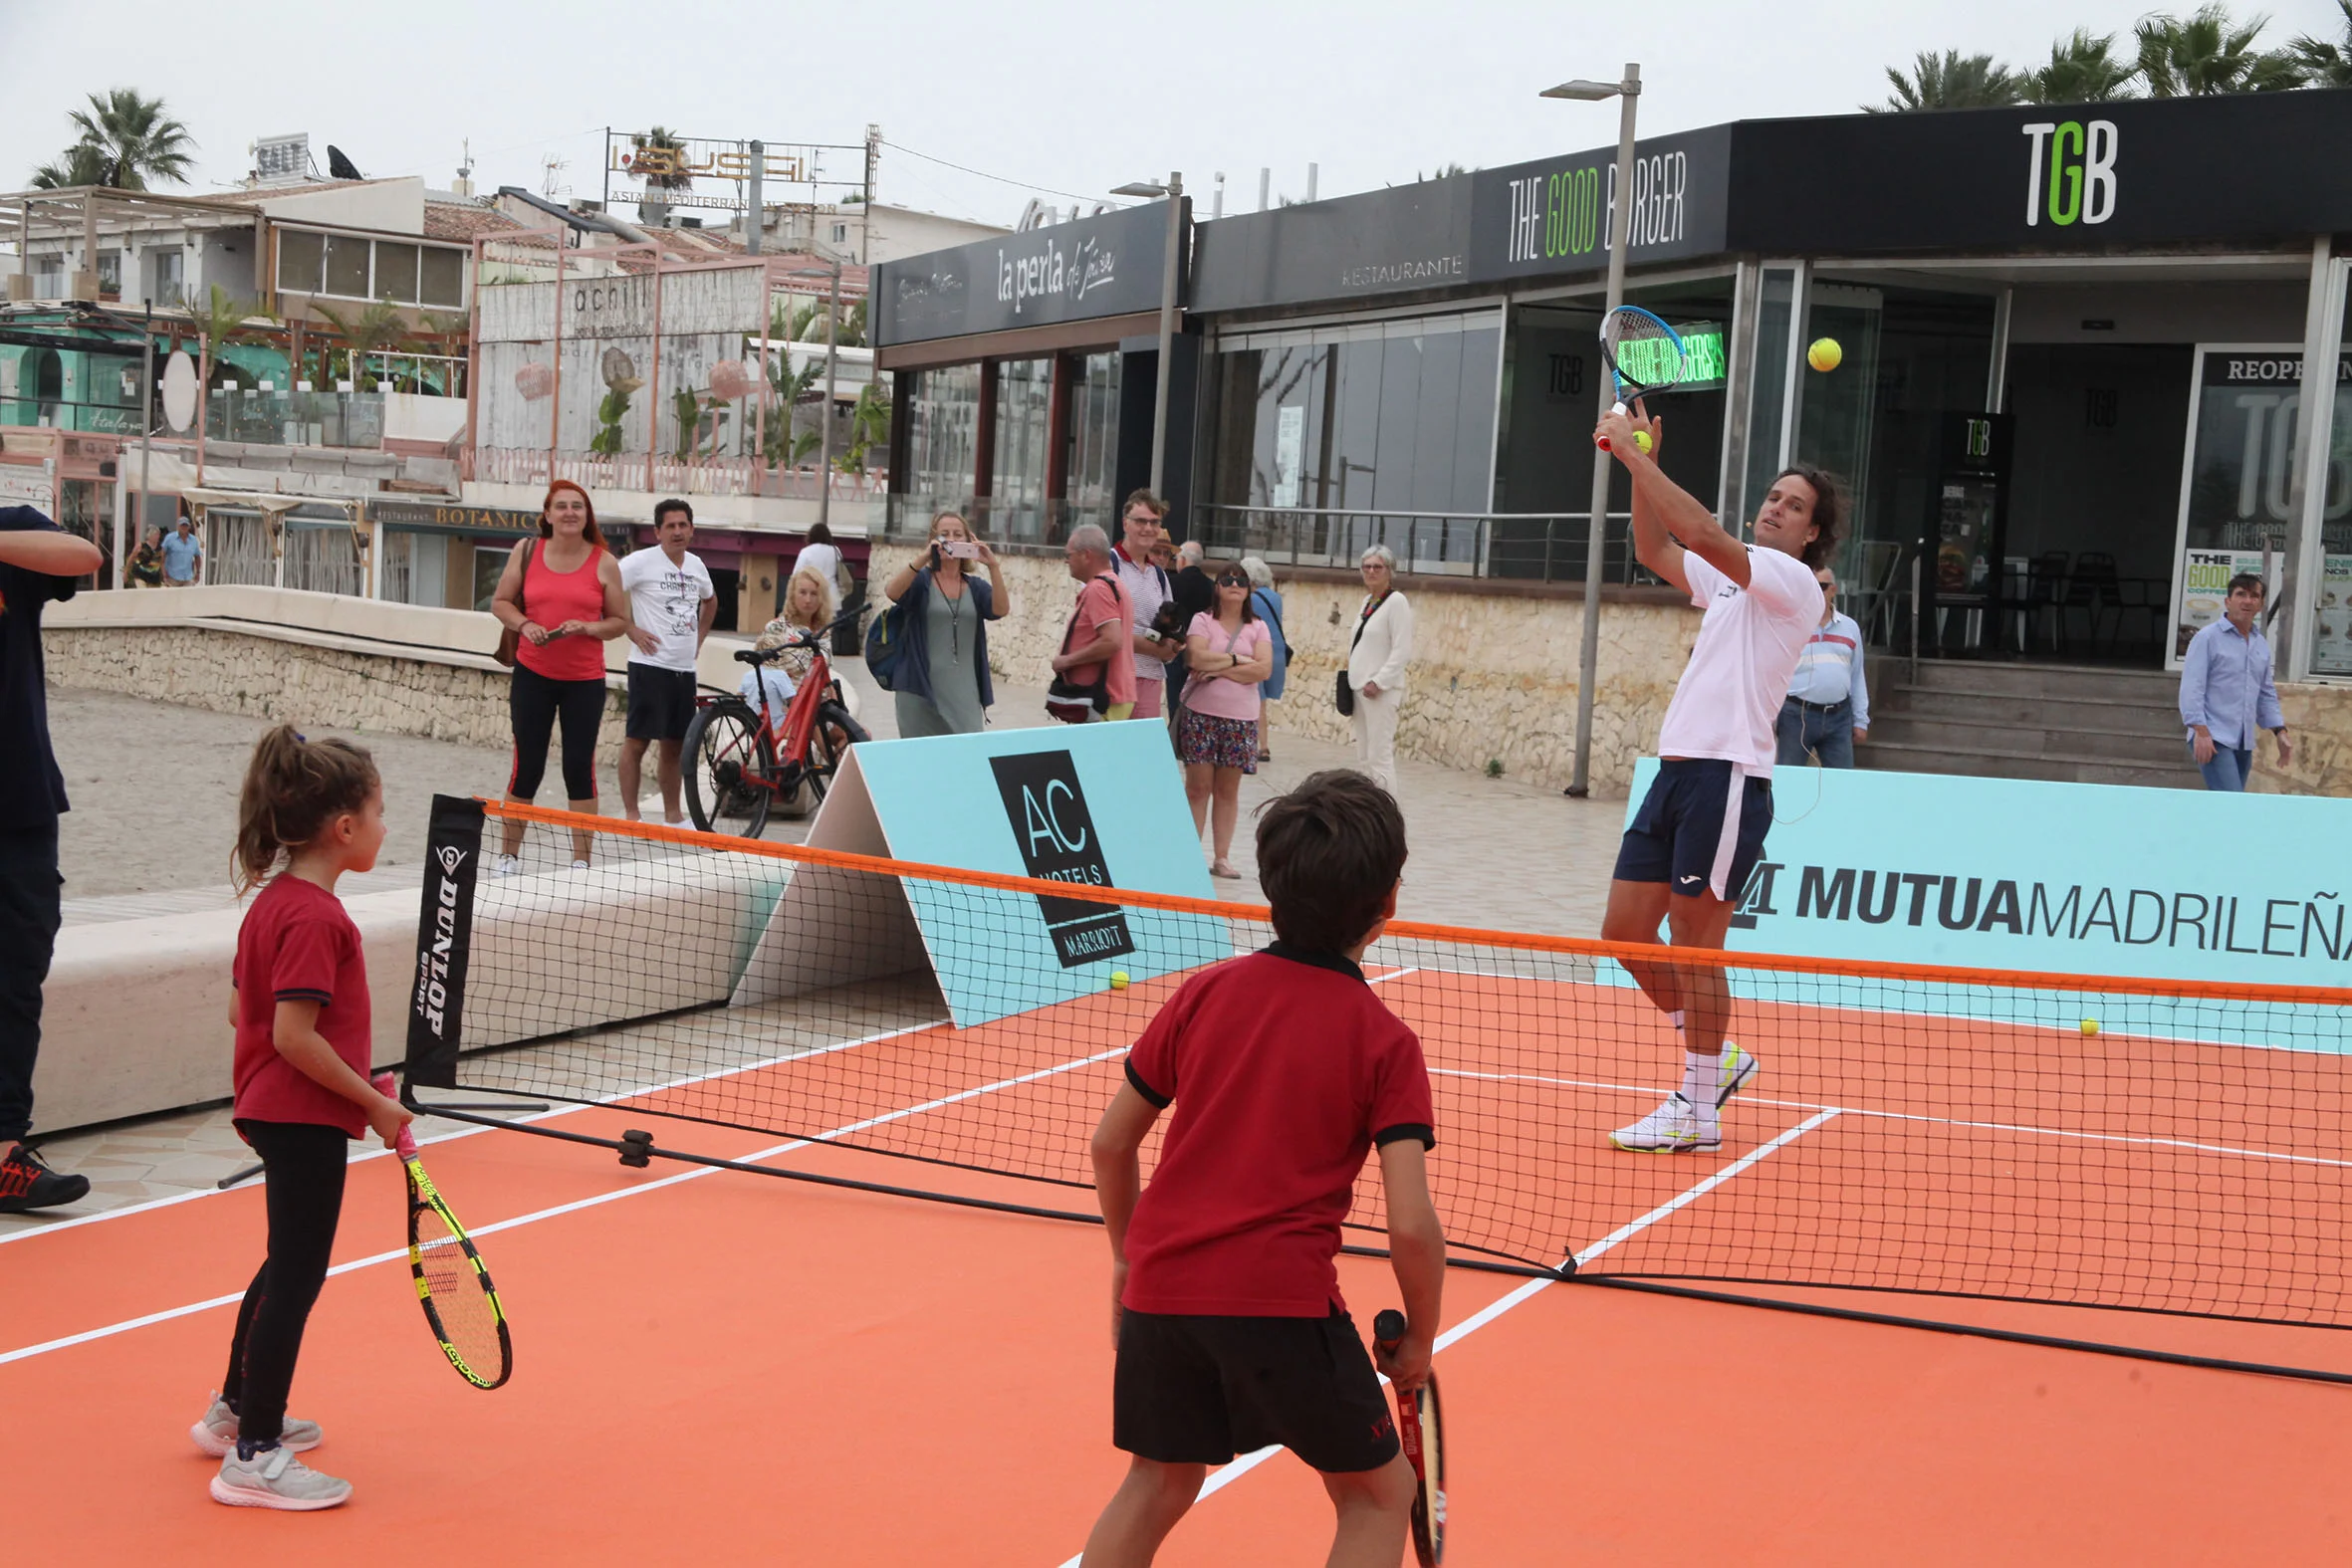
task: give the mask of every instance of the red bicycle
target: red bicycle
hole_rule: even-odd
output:
[[[852,610],[820,630],[801,630],[780,648],[737,650],[735,659],[757,671],[795,647],[814,650],[813,663],[788,704],[779,709],[770,699],[767,679],[756,681],[758,707],[737,694],[701,695],[684,739],[684,784],[689,811],[697,829],[757,838],[780,803],[791,813],[822,800],[848,747],[871,739],[850,715],[824,649],[824,637],[857,615]]]

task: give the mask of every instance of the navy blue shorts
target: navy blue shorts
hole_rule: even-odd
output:
[[[1727,902],[1737,899],[1762,856],[1772,813],[1769,780],[1736,777],[1733,764],[1725,760],[1666,760],[1624,835],[1613,875],[1617,881],[1668,883],[1674,893],[1694,896],[1706,891]]]

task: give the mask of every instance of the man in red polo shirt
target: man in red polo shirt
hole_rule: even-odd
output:
[[[1320,772],[1262,811],[1257,858],[1279,940],[1260,953],[1213,966],[1181,986],[1138,1040],[1091,1143],[1098,1193],[1112,1250],[1115,1342],[1114,1443],[1133,1456],[1128,1475],[1094,1526],[1081,1561],[1088,1568],[1145,1565],[1197,1495],[1209,1466],[1270,1444],[1283,1444],[1320,1473],[1338,1515],[1330,1565],[1396,1567],[1406,1544],[1414,1482],[1367,1352],[1340,1296],[1334,1260],[1356,1178],[1370,1149],[1380,1153],[1393,1265],[1411,1328],[1379,1368],[1408,1391],[1425,1379],[1440,1308],[1445,1242],[1426,1185],[1426,1151],[1435,1144],[1430,1086],[1418,1040],[1367,986],[1357,961],[1393,916],[1406,839],[1394,799],[1358,773]],[[1162,1110],[1175,1107],[1151,1185],[1140,1193],[1138,1150]]]

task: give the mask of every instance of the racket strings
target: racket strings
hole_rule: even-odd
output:
[[[435,1209],[425,1204],[414,1213],[413,1233],[420,1276],[442,1336],[471,1370],[496,1377],[505,1363],[506,1342],[500,1318],[487,1284],[468,1250]]]
[[[1599,336],[1613,372],[1627,389],[1662,388],[1674,385],[1684,378],[1688,354],[1678,335],[1666,324],[1645,312],[1621,309],[1606,315]]]

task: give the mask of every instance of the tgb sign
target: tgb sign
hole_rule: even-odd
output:
[[[2025,224],[2038,228],[2045,216],[2051,225],[2104,224],[2117,211],[2118,183],[2115,167],[2120,137],[2115,121],[2107,119],[2028,122],[2019,127],[2029,144],[2025,190]]]

